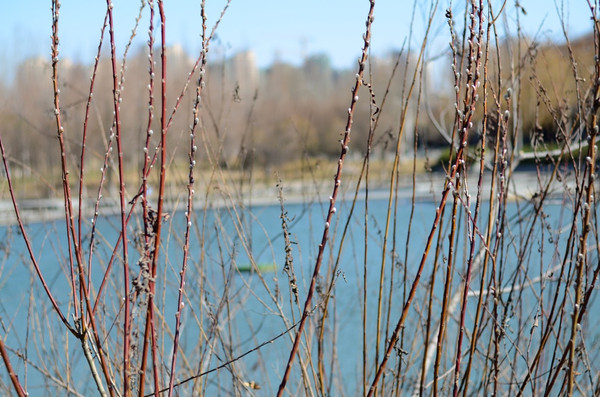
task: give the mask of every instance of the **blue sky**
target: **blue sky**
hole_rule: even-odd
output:
[[[367,0],[233,0],[218,31],[218,47],[227,54],[246,49],[255,51],[260,66],[266,66],[276,59],[298,64],[306,54],[327,53],[336,67],[351,67],[359,54],[365,19],[369,4]],[[3,8],[5,17],[0,25],[0,69],[8,70],[24,58],[41,55],[49,57],[51,25],[50,0],[4,1]],[[62,0],[60,22],[61,56],[87,62],[91,61],[95,53],[106,6],[104,0]],[[399,49],[408,37],[413,0],[377,0],[372,50],[374,55],[382,56],[391,50]],[[200,0],[165,0],[168,44],[180,43],[189,53],[196,54],[199,49],[200,17]],[[556,39],[561,37],[557,6],[561,7],[562,0],[519,0],[527,14],[519,15],[525,31],[531,35],[538,33],[541,39]],[[131,31],[140,6],[140,0],[114,0],[114,4],[118,50],[122,51]],[[587,0],[564,0],[563,6],[571,37],[576,37],[591,30]],[[448,33],[443,14],[450,0],[440,0],[434,32],[433,51],[447,48]],[[417,46],[423,36],[425,18],[429,1],[417,0],[412,45]],[[211,27],[225,2],[221,0],[206,0]],[[135,46],[141,46],[147,41],[147,17],[142,23]],[[513,0],[508,0],[506,20],[510,25],[514,23],[516,12]],[[492,1],[498,9],[501,1]],[[454,3],[463,4],[464,0],[455,0]]]

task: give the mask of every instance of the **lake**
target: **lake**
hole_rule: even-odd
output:
[[[206,394],[275,395],[287,361],[294,333],[283,333],[298,321],[314,265],[328,201],[285,203],[299,300],[296,304],[284,266],[287,256],[279,205],[228,206],[195,211],[186,279],[181,348],[178,358],[178,381],[217,367],[272,339],[268,344],[225,367],[180,386],[181,395],[190,395],[203,388]],[[310,317],[299,356],[306,371],[309,387],[314,388],[318,378],[319,333],[323,324],[323,389],[330,395],[361,395],[363,371],[363,333],[366,341],[367,383],[373,378],[376,357],[381,360],[384,346],[397,322],[424,249],[438,203],[422,197],[412,206],[409,196],[399,197],[388,235],[382,289],[380,282],[387,208],[387,192],[372,192],[368,202],[362,192],[352,215],[350,196],[338,203]],[[527,200],[511,200],[507,207],[504,235],[498,253],[495,277],[502,292],[498,312],[504,334],[500,346],[503,391],[510,394],[531,361],[543,327],[543,313],[548,311],[557,288],[565,288],[557,280],[573,216],[567,199],[560,196],[545,203],[541,216],[534,217],[534,206]],[[0,228],[2,260],[0,270],[0,316],[6,344],[28,359],[29,365],[12,355],[20,378],[34,394],[46,390],[75,389],[84,394],[97,393],[77,340],[68,334],[51,308],[31,267],[23,241],[14,225]],[[392,387],[395,373],[401,381],[401,394],[411,394],[419,383],[423,362],[427,367],[425,385],[433,380],[431,357],[426,358],[424,348],[435,342],[446,276],[451,196],[443,219],[440,255],[436,262],[432,247],[400,341],[386,371],[385,387]],[[158,270],[156,299],[160,365],[168,367],[170,361],[185,221],[184,211],[173,210],[169,219]],[[64,222],[30,223],[27,228],[46,281],[63,311],[72,315],[72,303]],[[450,313],[439,381],[450,388],[455,354],[461,285],[466,271],[469,229],[465,208],[459,204]],[[100,300],[100,317],[108,353],[118,361],[122,334],[122,269],[117,263],[112,270],[107,292]],[[91,276],[95,295],[117,237],[120,221],[114,216],[100,217]],[[485,387],[486,355],[492,329],[493,298],[485,294],[484,318],[472,376],[474,387]],[[468,351],[481,278],[481,268],[475,265],[465,323],[468,336],[461,349]],[[134,217],[130,223],[129,238],[131,275],[139,273],[135,236],[140,233],[141,219]],[[484,201],[476,235],[476,264],[480,264],[484,251],[481,246],[490,205]],[[598,342],[597,320],[591,316],[598,306],[594,298],[584,325],[587,346]],[[297,357],[288,388],[293,395],[305,392]],[[134,304],[134,332],[139,332],[144,305]],[[382,291],[379,352],[376,356],[378,298]],[[588,278],[598,258],[596,248],[589,253]],[[322,324],[324,303],[332,285],[327,316]],[[261,276],[250,270],[252,262],[267,270]],[[553,334],[549,343],[563,342],[566,334]],[[90,239],[88,223],[83,244],[87,253]],[[339,255],[343,230],[348,220],[349,226]],[[486,272],[485,290],[489,287],[490,263]],[[368,317],[363,328],[364,298]],[[167,371],[163,368],[161,376],[166,383]],[[434,283],[430,301],[429,286]],[[135,346],[133,360],[139,357]],[[588,352],[597,357],[596,348]]]

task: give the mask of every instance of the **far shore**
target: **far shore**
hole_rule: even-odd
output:
[[[278,188],[274,185],[256,184],[245,186],[242,190],[214,185],[209,192],[197,192],[194,207],[198,210],[206,207],[215,208],[237,205],[245,207],[279,205]],[[409,201],[413,198],[418,201],[434,202],[440,199],[445,177],[440,174],[417,174],[414,191],[412,176],[402,176],[398,184],[398,189],[392,193],[400,200]],[[331,181],[324,180],[317,182],[309,182],[295,181],[283,183],[284,204],[297,204],[328,201],[333,189]],[[18,202],[19,209],[23,223],[34,223],[58,220],[65,218],[64,200],[58,197],[52,198],[23,200]],[[541,189],[537,173],[528,171],[515,171],[509,181],[508,200],[522,199],[527,200],[540,193]],[[390,193],[389,186],[382,183],[371,183],[368,192],[364,189],[364,180],[356,199],[363,200],[368,196],[369,200],[387,199]],[[8,200],[0,200],[0,225],[11,225],[17,223],[12,202]],[[120,213],[118,198],[103,197],[98,210],[100,215],[112,215]],[[184,210],[186,199],[185,190],[181,194],[167,197],[165,209],[169,212]],[[352,200],[355,195],[355,183],[340,190],[339,200]],[[90,198],[83,203],[82,210],[85,217],[91,219],[95,205],[95,199]],[[473,202],[477,191],[477,174],[467,179],[467,187]],[[491,177],[486,174],[482,186],[482,200],[488,200],[491,184]],[[548,193],[555,197],[561,197],[565,190],[557,185]],[[562,182],[573,192],[575,191],[575,181]],[[156,206],[156,197],[151,197],[151,205]],[[548,175],[542,175],[542,184],[548,179]],[[78,201],[73,201],[73,208],[78,209]]]

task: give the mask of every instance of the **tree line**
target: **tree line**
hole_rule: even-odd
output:
[[[213,160],[233,168],[256,166],[266,168],[307,157],[333,157],[339,152],[338,136],[342,133],[350,88],[355,78],[353,69],[334,69],[326,54],[310,55],[298,66],[277,62],[264,69],[258,69],[251,51],[227,56],[213,56],[206,71],[206,87],[202,103],[202,136],[206,151],[212,153]],[[513,137],[525,146],[560,142],[577,129],[575,100],[580,93],[572,80],[560,76],[576,73],[582,82],[592,74],[592,66],[585,56],[593,49],[592,35],[565,44],[543,43],[522,37],[505,39],[489,47],[490,67],[487,78],[493,81],[501,73],[508,92],[519,96],[515,131],[522,135]],[[13,80],[0,83],[0,119],[3,134],[16,175],[55,169],[60,158],[56,152],[49,59],[33,58],[19,64]],[[387,152],[393,152],[403,116],[392,111],[382,112],[377,121],[377,129],[370,144],[368,138],[373,116],[383,106],[403,103],[407,95],[406,74],[415,58],[411,51],[403,49],[383,57],[370,59],[367,74],[372,98],[361,98],[353,126],[353,155],[362,156],[370,145],[370,150],[384,158]],[[417,143],[420,149],[448,144],[456,100],[448,65],[451,60],[449,54],[433,55],[422,72],[426,74],[419,88],[424,99],[412,105],[404,123],[403,139]],[[123,62],[122,116],[123,140],[127,148],[124,159],[132,171],[139,171],[144,157],[142,136],[146,134],[149,98],[147,50],[140,49]],[[61,106],[67,140],[76,149],[81,141],[82,128],[92,69],[90,65],[64,59],[60,61]],[[106,57],[99,60],[86,147],[100,166],[112,130],[113,116],[110,60]],[[185,84],[195,60],[175,46],[168,53],[168,100],[172,108]],[[184,144],[192,118],[193,95],[186,95],[169,131],[169,148],[175,162],[186,161]],[[78,149],[68,153],[76,165]],[[152,123],[154,131],[159,131],[159,120],[154,119]],[[479,109],[475,122],[481,121],[483,109]],[[151,94],[159,96],[158,84]],[[156,64],[155,72],[160,74],[160,64]],[[200,161],[209,164],[211,159],[207,157]]]

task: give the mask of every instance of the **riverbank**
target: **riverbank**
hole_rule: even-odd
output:
[[[277,184],[254,183],[231,187],[214,184],[196,192],[194,205],[196,209],[207,207],[217,208],[235,205],[246,206],[273,205],[279,203]],[[413,181],[411,176],[400,177],[396,194],[400,200],[412,200],[413,194],[416,201],[435,201],[440,199],[445,177],[441,174],[423,173],[416,176],[413,190]],[[311,181],[312,182],[301,181],[282,182],[284,202],[290,204],[328,201],[333,184],[329,180]],[[18,205],[22,220],[26,223],[46,222],[63,218],[65,213],[64,200],[58,196],[53,198],[21,200]],[[522,199],[527,200],[539,194],[541,188],[537,173],[528,171],[513,172],[509,183],[508,200]],[[186,198],[184,188],[166,197],[166,210],[170,212],[184,209]],[[17,222],[12,202],[3,199],[0,203],[0,225],[9,225]],[[117,197],[102,197],[98,211],[101,216],[119,214],[119,202]],[[380,180],[375,182],[370,182],[368,194],[369,199],[380,199],[389,197],[389,185]],[[356,180],[349,179],[340,192],[339,200],[352,200],[355,194]],[[566,188],[575,191],[575,181],[554,182],[556,186],[548,192],[554,196],[562,196]],[[89,198],[82,203],[82,212],[87,219],[92,217],[95,206],[95,199]],[[491,177],[487,174],[482,185],[483,199],[488,200],[491,186]],[[477,175],[467,179],[467,187],[472,197],[476,195]],[[366,195],[363,182],[357,199],[364,199]],[[550,176],[542,175],[542,184]],[[157,197],[153,194],[151,200],[155,205]],[[73,208],[78,208],[78,201],[73,201]]]

